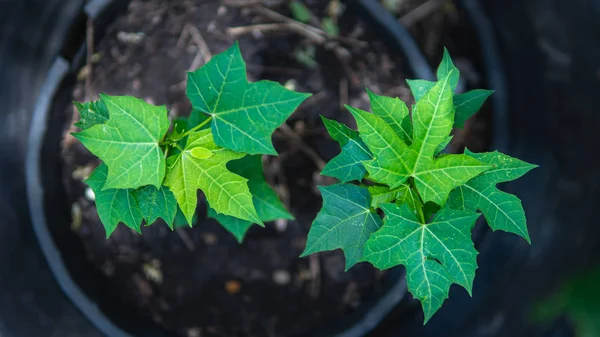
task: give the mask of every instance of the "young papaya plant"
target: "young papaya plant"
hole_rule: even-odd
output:
[[[358,132],[333,120],[322,118],[331,137],[341,145],[341,152],[324,166],[322,174],[339,179],[341,183],[319,187],[323,197],[323,205],[311,227],[303,256],[322,251],[342,249],[346,259],[346,270],[363,260],[382,270],[402,264],[406,270],[407,286],[410,293],[422,303],[425,324],[441,306],[448,295],[450,286],[455,283],[471,292],[477,266],[477,253],[470,234],[481,212],[491,228],[516,234],[530,242],[523,208],[519,199],[498,189],[497,184],[518,178],[537,166],[498,152],[474,153],[467,149],[461,154],[447,154],[442,151],[450,143],[452,127],[462,128],[466,120],[477,112],[492,91],[478,90],[455,94],[460,74],[446,50],[437,72],[437,81],[409,80],[408,84],[416,101],[411,110],[400,99],[378,95],[368,90],[372,113],[346,105],[356,121]]]
[[[190,226],[198,204],[197,191],[202,190],[208,205],[208,215],[218,221],[240,241],[253,223],[264,227],[264,222],[282,218],[293,219],[264,178],[261,155],[277,155],[271,140],[272,133],[282,124],[309,95],[292,91],[273,81],[248,82],[246,74],[246,67],[237,42],[232,47],[214,57],[201,68],[188,74],[186,93],[192,104],[193,109],[188,118],[180,118],[171,123],[165,106],[155,106],[130,96],[112,96],[101,94],[99,101],[75,103],[81,117],[76,126],[82,130],[73,134],[88,150],[103,161],[84,182],[94,191],[97,211],[108,238],[120,222],[140,233],[142,224],[150,225],[161,217],[172,229],[178,208]]]

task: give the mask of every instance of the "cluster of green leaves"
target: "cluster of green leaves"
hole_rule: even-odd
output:
[[[341,152],[326,165],[322,174],[340,179],[341,183],[320,188],[323,196],[323,205],[312,225],[303,256],[321,251],[342,249],[345,255],[347,269],[362,261],[369,262],[379,269],[385,269],[400,265],[405,266],[408,290],[421,301],[426,323],[447,298],[450,286],[455,283],[463,287],[471,294],[477,263],[477,253],[471,238],[472,229],[481,211],[492,229],[514,233],[529,241],[524,211],[518,197],[498,190],[496,184],[518,178],[536,166],[498,152],[480,153],[447,154],[442,151],[450,143],[452,127],[462,128],[467,119],[476,113],[492,91],[479,89],[455,95],[459,73],[446,50],[437,72],[437,81],[412,80],[408,82],[416,102],[410,110],[401,99],[376,95],[368,90],[372,113],[346,105],[356,120],[358,131],[332,120],[322,118],[329,133],[341,146]]]
[[[198,70],[188,73],[186,93],[192,104],[193,110],[188,118],[179,118],[171,125],[165,106],[154,106],[134,97],[101,95],[98,101],[75,104],[82,118],[76,125],[82,130],[73,135],[102,162],[85,181],[95,193],[97,210],[108,238],[120,222],[140,233],[142,223],[149,225],[161,217],[172,229],[178,208],[190,226],[198,204],[198,190],[202,191],[208,204],[208,215],[218,221],[240,241],[253,223],[264,227],[264,222],[282,218],[293,219],[264,178],[261,155],[277,155],[271,140],[272,134],[309,95],[289,90],[277,83],[269,81],[249,82],[246,76],[246,67],[237,43],[230,48],[216,56]]]

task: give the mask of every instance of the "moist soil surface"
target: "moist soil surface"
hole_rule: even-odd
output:
[[[324,162],[336,156],[340,148],[327,134],[320,120],[319,114],[356,126],[342,106],[346,103],[369,111],[365,86],[377,93],[398,97],[410,103],[412,98],[405,84],[403,60],[351,13],[324,1],[306,1],[314,15],[308,23],[318,27],[325,16],[332,16],[340,31],[339,39],[331,38],[323,44],[283,25],[274,30],[249,29],[247,26],[279,22],[250,7],[228,6],[221,1],[197,0],[133,0],[127,11],[108,28],[106,36],[97,43],[90,63],[81,70],[73,95],[76,101],[95,100],[98,93],[136,96],[154,104],[166,104],[171,118],[188,115],[191,106],[185,94],[185,72],[200,67],[209,57],[224,50],[237,40],[247,63],[249,81],[271,79],[297,91],[314,93],[287,121],[288,129],[274,133],[274,142],[280,157],[264,157],[265,175],[296,219],[266,224],[266,228],[251,227],[242,245],[216,222],[206,218],[206,207],[199,207],[194,227],[181,226],[172,231],[162,222],[145,227],[141,236],[121,224],[108,240],[87,187],[82,181],[99,162],[68,133],[76,130],[66,124],[62,148],[64,163],[63,178],[72,212],[71,228],[83,242],[88,260],[103,274],[113,290],[114,301],[137,309],[132,315],[149,317],[160,326],[181,336],[313,336],[341,323],[383,293],[386,274],[362,262],[344,273],[344,256],[340,250],[300,258],[311,223],[321,206],[321,196],[315,186],[334,182],[318,174]],[[459,149],[466,142],[474,150],[485,148],[486,138],[477,136],[486,132],[485,118],[478,118],[456,138],[452,146]],[[290,17],[286,1],[270,1],[269,9]],[[70,107],[66,114],[75,121],[78,115]]]

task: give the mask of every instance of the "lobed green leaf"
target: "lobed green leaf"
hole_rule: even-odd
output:
[[[471,211],[479,210],[483,213],[488,223],[493,230],[501,230],[521,236],[530,243],[530,239],[527,228],[525,214],[521,202],[516,196],[503,192],[496,188],[496,184],[517,179],[537,166],[495,151],[490,153],[473,153],[467,150],[465,154],[488,164],[493,165],[492,169],[458,187],[450,196],[448,202],[450,206],[456,209]]]
[[[119,189],[136,188],[146,185],[152,185],[159,188],[162,184],[165,174],[165,159],[159,143],[164,137],[170,125],[165,106],[154,106],[134,97],[100,95],[102,103],[108,108],[109,119],[104,124],[96,124],[80,132],[72,134],[89,150],[106,164],[108,168],[107,179],[103,189]]]
[[[194,108],[212,117],[211,127],[215,143],[221,147],[238,152],[252,154],[277,154],[271,140],[271,135],[293,112],[310,94],[299,93],[289,90],[277,83],[265,80],[253,83],[248,82],[246,75],[246,67],[237,42],[231,48],[215,56],[203,67],[193,72],[188,73],[188,79],[186,92]]]
[[[450,285],[456,283],[462,286],[471,294],[472,285],[477,267],[476,260],[477,253],[471,239],[471,231],[479,214],[470,212],[453,210],[447,207],[441,210],[435,217],[431,223],[424,224],[419,221],[412,210],[407,205],[386,204],[382,205],[385,215],[385,222],[379,230],[372,234],[365,245],[364,255],[363,259],[371,263],[376,267],[383,270],[401,264],[406,267],[408,288],[412,295],[421,301],[425,316],[425,324],[441,306],[443,302],[448,296]]]

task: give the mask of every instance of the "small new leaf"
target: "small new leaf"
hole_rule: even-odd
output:
[[[246,67],[237,42],[231,48],[215,56],[203,67],[193,72],[188,73],[188,79],[186,92],[192,104],[193,108],[212,116],[211,126],[215,144],[221,147],[238,152],[252,154],[277,154],[272,144],[271,136],[275,129],[282,125],[297,107],[310,95],[289,90],[275,82],[265,80],[253,83],[248,82],[246,75]]]
[[[103,161],[108,168],[107,180],[102,189],[119,189],[136,188],[146,185],[152,185],[159,189],[165,175],[165,159],[159,144],[168,130],[170,123],[167,117],[167,112],[165,106],[154,106],[134,97],[100,95],[102,101],[95,106],[105,105],[110,116],[104,124],[96,124],[73,135],[82,142],[84,146]]]
[[[212,151],[204,147],[200,146],[192,148],[190,152],[192,156],[198,159],[207,159],[213,156],[213,155]]]
[[[376,267],[383,270],[401,264],[406,267],[407,282],[408,288],[412,295],[421,301],[425,316],[425,324],[441,306],[443,302],[448,296],[450,285],[456,283],[462,286],[471,294],[472,285],[477,267],[476,260],[477,253],[471,239],[471,231],[479,214],[470,212],[453,210],[447,207],[441,210],[435,217],[431,223],[422,224],[407,205],[385,204],[381,206],[385,214],[385,221],[381,229],[372,234],[365,245],[364,260],[370,262]]]
[[[465,93],[452,95],[456,111],[455,114],[454,127],[463,128],[466,120],[473,116],[481,107],[487,98],[495,91],[492,90],[476,89]],[[437,78],[439,82],[448,76],[453,93],[456,89],[459,78],[459,72],[453,63],[447,50],[444,47],[444,53],[443,58],[437,70]],[[418,79],[414,80],[406,80],[417,103],[435,84],[435,82]]]
[[[466,154],[488,164],[493,165],[493,168],[474,178],[456,189],[450,196],[448,202],[450,206],[456,209],[471,211],[480,210],[484,215],[487,222],[493,230],[501,230],[519,235],[530,243],[530,239],[527,228],[525,213],[520,200],[515,196],[502,191],[496,188],[496,184],[517,179],[537,166],[495,151],[490,153],[473,153],[467,150]]]
[[[306,247],[301,256],[305,256],[317,252],[338,249],[343,249],[346,259],[346,270],[359,262],[362,256],[364,244],[372,233],[381,227],[381,218],[371,207],[371,196],[366,188],[348,184],[337,184],[335,185],[319,187],[323,197],[323,205],[309,232]]]
[[[438,81],[448,78],[452,93],[456,90],[459,80],[459,71],[454,64],[449,54],[448,50],[444,47],[443,57],[438,67],[437,72],[437,77]]]

